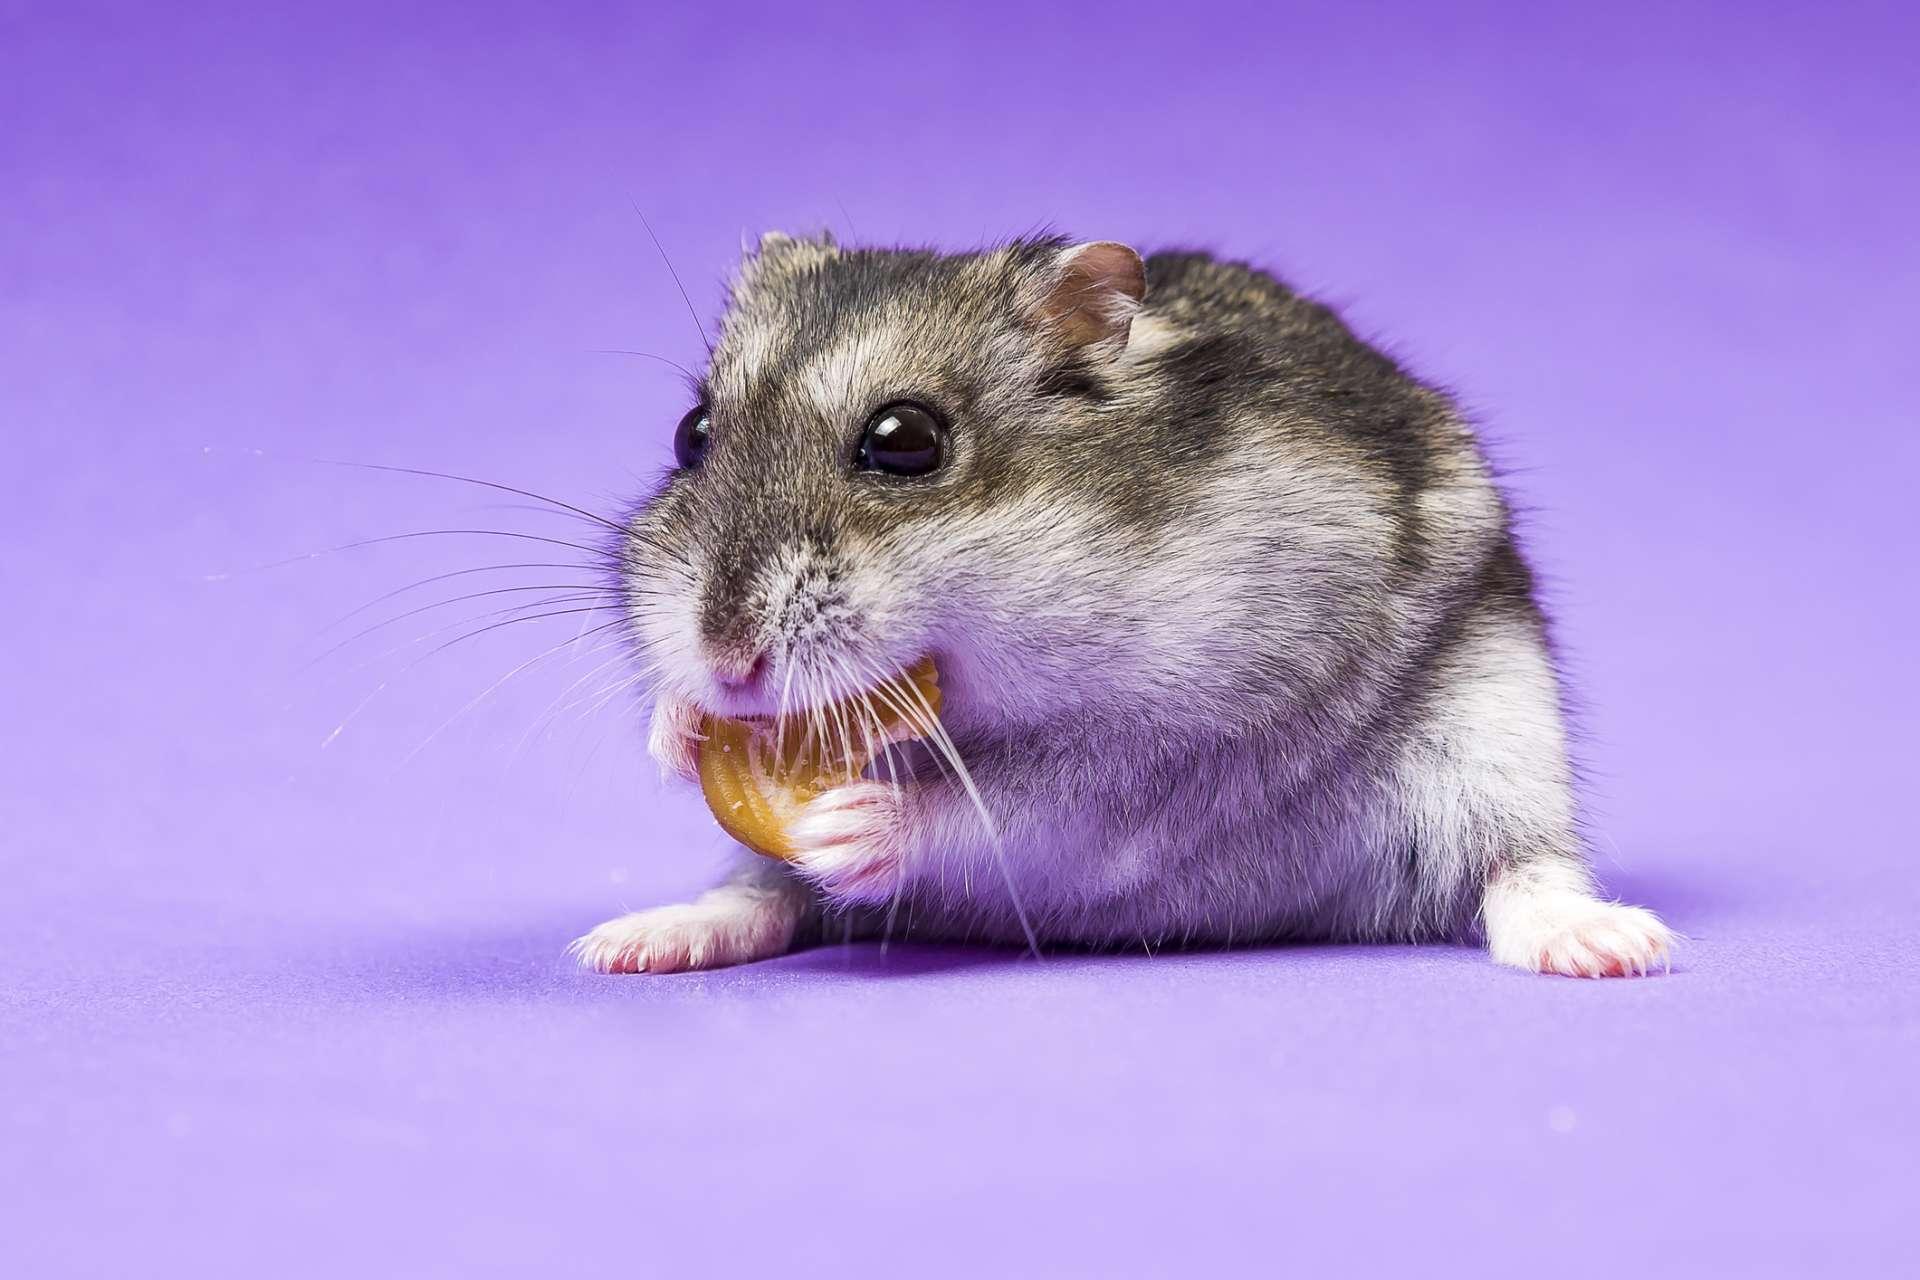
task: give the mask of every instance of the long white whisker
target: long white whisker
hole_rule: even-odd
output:
[[[874,687],[874,694],[904,720],[916,738],[923,740],[928,748],[928,758],[934,765],[943,781],[955,781],[955,774],[948,764],[949,754],[958,754],[949,743],[942,743],[937,727],[929,721],[931,706],[920,698],[915,706],[893,687],[897,683],[916,689],[903,675],[899,681],[883,677]],[[973,866],[970,861],[962,865],[962,893],[971,899]],[[941,855],[943,868],[949,859],[949,851],[943,846]]]
[[[1016,917],[1031,953],[1037,961],[1042,959],[1036,936],[1024,907],[1005,855],[1004,843],[979,791],[938,714],[903,669],[895,664],[904,688],[908,690],[926,713],[927,723],[948,756],[956,775],[985,826],[991,848]]]
[[[551,597],[553,603],[614,596],[614,589],[596,584],[568,583],[545,583],[506,587],[464,594],[417,607],[361,629],[331,645],[305,664],[310,668],[359,640],[414,616],[465,602],[497,596],[539,591],[552,592],[569,592],[577,594]]]
[[[544,710],[536,716],[516,742],[511,758],[516,760],[529,743],[553,724],[561,714],[579,705],[579,700],[568,701],[581,686],[628,657],[624,637],[615,637],[592,647],[576,657],[587,658],[611,649],[616,651],[613,656],[604,660],[566,686]],[[639,673],[620,683],[629,685],[642,677]]]
[[[569,609],[514,617],[473,630],[439,645],[409,662],[393,675],[382,680],[321,740],[321,750],[330,746],[394,680],[410,672],[449,647],[516,623],[530,623],[552,617],[601,611],[595,608]],[[452,628],[441,628],[410,643],[415,643]],[[528,605],[505,611],[513,614],[537,605]],[[594,630],[620,625],[621,619]],[[358,671],[377,659],[357,665],[354,669]],[[477,619],[467,619],[455,626],[469,625]],[[578,642],[576,637],[563,643],[560,647]],[[410,646],[402,645],[382,657]]]
[[[569,593],[564,595],[550,596],[522,604],[474,614],[430,629],[353,664],[348,670],[357,672],[402,653],[408,649],[447,633],[488,620],[505,619],[509,621],[533,620],[516,616],[558,605],[571,605],[604,598],[596,594]],[[601,604],[598,609],[602,610],[613,606]],[[543,612],[539,617],[558,616]]]
[[[786,740],[788,719],[791,708],[791,698],[794,670],[791,650],[783,650],[782,659],[784,668],[781,690],[776,710],[775,727],[775,743],[785,744]]]
[[[583,721],[589,720],[620,696],[643,683],[657,673],[653,667],[618,681],[596,694],[576,700],[562,711],[570,710],[590,701],[580,716]]]
[[[829,703],[829,715],[838,733],[839,740],[837,758],[843,761],[849,759],[853,753],[848,721],[849,712],[848,703],[855,700],[851,697],[851,690],[844,691],[836,690],[834,697]],[[844,670],[836,660],[831,675],[844,679]]]
[[[592,572],[592,566],[573,563],[551,562],[521,562],[474,567],[433,575],[382,594],[330,622],[316,634],[316,639],[365,612],[400,595],[437,583],[455,578],[486,573],[539,569],[562,569]]]
[[[875,763],[884,767],[891,792],[897,799],[902,793],[895,756],[890,744],[883,743],[876,750],[875,737],[877,732],[884,741],[886,736],[880,724],[880,716],[873,697],[869,695],[858,699],[858,705],[864,716],[862,731],[865,736],[868,755]],[[890,895],[882,933],[881,948],[883,955],[889,946],[900,906],[904,898],[907,880],[903,866],[897,875]],[[872,683],[877,693],[882,682],[870,682],[858,676],[856,667],[856,684]]]
[[[515,667],[486,688],[481,693],[464,705],[411,750],[399,763],[399,767],[403,767],[419,754],[444,730],[479,704],[514,677],[554,654],[576,643],[578,636],[552,646]],[[595,630],[610,628],[620,624],[617,620]]]

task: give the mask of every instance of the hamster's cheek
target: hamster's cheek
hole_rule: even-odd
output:
[[[708,685],[700,649],[697,597],[690,583],[682,581],[677,574],[658,575],[637,569],[622,578],[620,606],[624,609],[627,635],[636,650],[635,659],[654,673],[654,685],[664,694],[671,694],[683,700],[693,699]]]

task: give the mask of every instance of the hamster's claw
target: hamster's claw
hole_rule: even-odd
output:
[[[832,900],[844,903],[881,903],[892,897],[901,883],[907,860],[906,792],[890,784],[859,779],[831,789],[808,802],[786,832],[794,850],[790,864]]]

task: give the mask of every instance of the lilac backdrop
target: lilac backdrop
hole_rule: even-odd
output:
[[[1397,1273],[1874,1274],[1913,1250],[1920,965],[1912,824],[1914,367],[1919,24],[1899,8],[1591,5],[1086,6],[983,3],[961,14],[892,3],[812,23],[794,6],[164,6],[0,5],[0,658],[0,1270],[12,1275],[727,1273],[774,1267],[849,1273]],[[1048,960],[941,947],[837,948],[711,976],[603,980],[571,971],[561,946],[607,915],[699,887],[723,856],[697,798],[654,782],[627,703],[585,704],[615,672],[563,651],[446,720],[577,620],[506,629],[409,668],[399,644],[491,602],[423,615],[320,660],[338,615],[419,577],[523,556],[483,539],[425,539],[243,571],[350,540],[465,523],[567,536],[565,523],[447,483],[312,465],[313,456],[460,470],[611,508],[649,483],[684,400],[672,370],[609,347],[696,361],[701,344],[629,201],[646,211],[708,321],[743,233],[775,226],[962,247],[1045,222],[1086,236],[1203,244],[1275,266],[1464,396],[1495,439],[1547,578],[1582,701],[1602,874],[1692,935],[1670,978],[1593,984],[1500,972],[1470,949],[1325,948]]]

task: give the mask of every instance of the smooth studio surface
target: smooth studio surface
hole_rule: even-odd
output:
[[[993,1274],[1884,1274],[1915,1249],[1920,886],[1912,827],[1914,391],[1916,20],[1895,7],[1828,7],[1785,22],[1736,4],[1543,13],[1538,5],[976,7],[944,16],[892,4],[805,22],[791,6],[310,6],[306,12],[0,4],[0,1270],[10,1275]],[[597,979],[568,966],[565,943],[618,910],[682,898],[717,873],[724,846],[694,789],[657,783],[622,666],[578,609],[465,639],[461,620],[575,591],[577,549],[486,534],[433,535],[255,567],[400,532],[472,528],[591,542],[590,526],[501,492],[309,459],[441,468],[616,512],[654,483],[687,400],[671,361],[696,366],[703,345],[633,206],[645,211],[709,326],[743,233],[831,226],[848,239],[964,247],[1047,223],[1082,237],[1207,246],[1271,266],[1464,397],[1511,476],[1578,696],[1600,873],[1690,935],[1671,975],[1639,982],[1532,979],[1468,949],[1332,948],[1054,958],[946,947],[832,948],[709,976]]]

